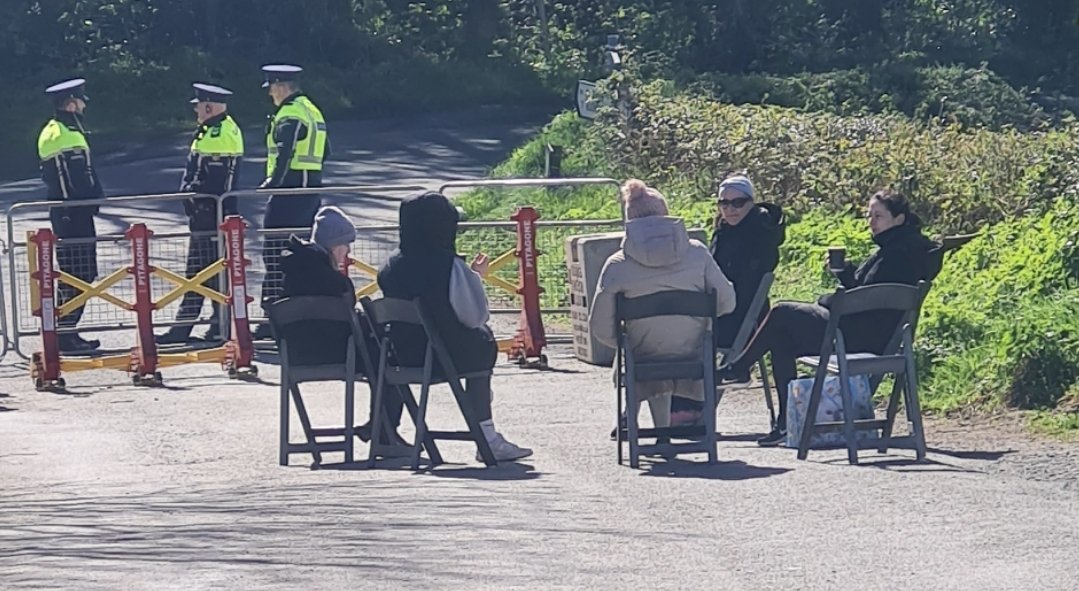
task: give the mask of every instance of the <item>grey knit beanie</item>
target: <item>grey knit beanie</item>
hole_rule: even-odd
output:
[[[354,242],[356,238],[356,231],[351,221],[342,210],[333,206],[328,206],[320,209],[316,214],[310,240],[328,250],[334,247]]]
[[[751,180],[746,175],[734,175],[723,180],[719,186],[718,192],[721,192],[725,189],[735,189],[751,199],[755,199],[755,189]]]

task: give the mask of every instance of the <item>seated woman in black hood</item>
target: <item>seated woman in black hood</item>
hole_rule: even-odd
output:
[[[841,284],[848,289],[879,283],[899,283],[913,285],[922,280],[933,280],[941,268],[941,253],[938,245],[922,234],[922,223],[912,211],[906,196],[890,191],[880,191],[870,199],[867,215],[869,226],[878,249],[856,269],[850,264],[835,274]],[[795,377],[797,357],[818,354],[829,317],[828,304],[830,296],[824,296],[815,304],[795,302],[780,302],[772,308],[745,351],[730,364],[720,370],[721,380],[728,382],[748,382],[750,368],[766,353],[771,352],[773,373],[779,394],[779,415],[776,429],[757,443],[763,446],[780,445],[785,438],[788,385]],[[894,333],[899,317],[896,312],[880,311],[860,314],[843,319],[842,328],[848,351],[881,353]]]
[[[283,275],[281,298],[308,296],[332,296],[349,297],[355,305],[355,288],[351,280],[341,271],[347,259],[356,236],[354,225],[340,209],[331,206],[320,209],[315,216],[310,242],[293,235],[282,254],[280,265]],[[336,323],[314,321],[290,327],[289,341],[302,344],[289,350],[290,362],[302,365],[344,363],[346,355],[346,346],[351,330]],[[385,392],[383,407],[390,424],[397,428],[402,414],[403,401],[396,390],[391,388]],[[382,443],[410,447],[407,443],[394,432],[388,434],[383,430]],[[370,439],[371,427],[368,423],[357,430],[358,436],[366,442]],[[366,334],[369,351],[377,351],[377,344],[371,335]],[[361,358],[357,355],[359,373],[368,373]]]
[[[433,318],[459,372],[464,373],[493,369],[498,354],[497,344],[487,323],[489,311],[480,276],[487,271],[487,257],[479,254],[470,267],[456,252],[456,238],[459,219],[458,210],[440,193],[431,192],[404,200],[399,212],[400,247],[378,273],[379,286],[386,297],[411,300],[418,298]],[[472,410],[497,460],[512,461],[530,456],[532,451],[509,442],[495,429],[492,417],[490,377],[466,379],[466,394],[473,405]],[[426,337],[419,327],[403,326],[394,329],[394,343],[398,361],[406,365],[422,365],[426,346]]]
[[[715,329],[716,346],[729,348],[741,326],[764,275],[774,271],[779,261],[779,247],[785,240],[785,222],[781,208],[776,204],[755,202],[755,189],[750,179],[741,174],[724,179],[719,185],[715,229],[710,249],[713,258],[734,287],[736,296],[736,306],[733,313],[719,317]],[[762,322],[767,312],[768,306],[766,301],[756,322]]]

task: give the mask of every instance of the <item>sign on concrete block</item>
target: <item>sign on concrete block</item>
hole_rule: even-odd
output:
[[[576,95],[576,103],[578,115],[583,118],[592,120],[596,118],[601,108],[608,105],[609,101],[600,96],[597,90],[597,83],[585,80],[579,80],[577,84]]]

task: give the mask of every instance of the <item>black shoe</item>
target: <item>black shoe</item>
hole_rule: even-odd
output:
[[[211,342],[222,342],[228,340],[222,335],[220,325],[214,322],[202,337],[204,341]]]
[[[253,331],[252,340],[259,341],[267,341],[274,340],[271,327],[268,323],[258,324],[256,329]]]
[[[59,348],[61,352],[68,353],[87,353],[95,350],[100,347],[100,341],[96,339],[86,340],[76,333],[59,335]]]
[[[752,381],[748,370],[740,373],[735,371],[732,365],[727,364],[716,371],[716,381],[717,385],[733,383],[744,384]]]
[[[190,339],[190,327],[173,326],[166,333],[155,336],[155,343],[159,345],[163,345],[186,344]]]
[[[411,447],[413,445],[406,441],[395,431],[388,432],[384,429],[380,434],[380,445],[387,445],[407,447]],[[360,426],[355,429],[355,435],[364,442],[369,442],[372,436],[372,428],[369,422]]]
[[[757,441],[758,445],[762,447],[776,447],[784,444],[786,439],[787,431],[777,428],[772,430],[769,434]]]

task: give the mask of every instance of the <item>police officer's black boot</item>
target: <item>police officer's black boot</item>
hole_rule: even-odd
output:
[[[64,353],[88,353],[100,348],[100,341],[95,339],[91,340],[84,339],[76,333],[59,334],[58,343],[60,351]]]
[[[155,344],[162,345],[183,344],[189,341],[192,328],[190,325],[184,325],[180,326],[172,326],[166,333],[155,336]]]
[[[222,332],[219,319],[212,317],[209,328],[203,337],[203,340],[209,342],[222,342],[226,340],[225,336]]]

